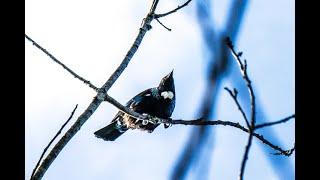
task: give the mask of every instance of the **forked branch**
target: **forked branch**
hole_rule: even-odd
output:
[[[252,139],[255,134],[254,131],[257,128],[255,124],[256,120],[256,111],[255,96],[252,85],[247,72],[247,60],[241,61],[242,52],[237,53],[234,48],[234,46],[231,41],[229,37],[226,39],[226,43],[232,54],[235,58],[238,63],[242,76],[246,83],[249,92],[250,98],[250,109],[251,114],[250,118],[251,122],[249,127],[248,125],[249,135],[247,143],[247,144],[245,148],[245,152],[242,160],[239,178],[241,180],[243,180],[245,168],[252,142]],[[226,89],[230,94],[233,98],[237,104],[247,123],[248,124],[245,113],[243,111],[240,105],[237,101],[236,94],[236,90],[233,94],[230,89]],[[259,125],[258,128],[266,127],[269,126],[285,122],[291,119],[292,117],[292,116],[276,122],[271,123],[267,123]],[[287,156],[291,155],[295,148],[290,149],[290,150],[275,154],[282,154]]]
[[[34,173],[34,175],[30,178],[33,180],[37,180],[42,178],[44,174],[50,166],[53,161],[54,161],[61,151],[72,138],[80,129],[84,123],[88,120],[98,107],[105,99],[108,91],[116,81],[128,65],[133,56],[136,52],[139,47],[146,32],[151,29],[151,23],[154,18],[155,13],[154,13],[160,0],[153,0],[152,5],[148,13],[144,19],[142,24],[139,30],[139,32],[134,42],[124,58],[119,66],[115,71],[109,78],[101,88],[97,88],[83,78],[77,75],[54,57],[43,48],[37,44],[30,38],[26,35],[25,37],[30,41],[38,48],[44,52],[56,62],[61,65],[72,74],[89,85],[92,88],[99,92],[95,96],[90,104],[84,112],[79,116],[77,120],[52,149],[47,156],[42,162],[41,164]]]

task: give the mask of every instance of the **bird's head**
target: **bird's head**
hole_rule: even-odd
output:
[[[175,90],[173,74],[173,69],[171,72],[164,77],[162,79],[158,87],[158,91],[159,90],[161,95],[166,96],[167,96],[171,99],[170,97],[175,95]],[[172,96],[171,94],[172,92]]]

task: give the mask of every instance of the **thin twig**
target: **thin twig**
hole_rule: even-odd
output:
[[[231,126],[241,130],[245,132],[249,133],[249,130],[243,126],[238,123],[227,121],[218,120],[212,121],[205,121],[201,119],[196,119],[198,120],[170,120],[166,123],[170,123],[174,125],[178,124],[187,125],[201,125],[199,126],[208,125],[218,125]],[[289,156],[293,153],[290,151],[294,151],[294,148],[289,150],[284,150],[281,148],[273,144],[269,141],[267,140],[261,135],[257,133],[253,133],[253,136],[260,140],[262,142],[267,145],[273,149],[280,152],[279,153],[279,154],[287,156]],[[163,122],[165,122],[164,120]]]
[[[255,126],[255,130],[261,128],[274,125],[287,122],[288,121],[291,119],[295,118],[295,114],[292,115],[283,119],[277,121],[271,122],[260,124]]]
[[[25,34],[26,39],[27,39],[31,42],[39,49],[47,55],[54,61],[60,65],[66,70],[70,73],[75,77],[82,81],[86,84],[90,86],[88,87],[95,89],[93,90],[98,91],[98,88],[95,86],[89,81],[80,76],[73,71],[69,68],[56,58],[54,56],[41,46],[28,36]]]
[[[237,98],[237,92],[235,88],[233,93],[229,88],[225,87],[224,89],[228,92],[229,92],[229,93],[234,100],[238,108],[245,120],[247,127],[250,128],[250,125],[246,115],[244,112],[244,111],[241,106]]]
[[[189,1],[186,1],[183,5],[179,6],[176,8],[166,13],[160,14],[155,14],[155,17],[156,19],[159,18],[166,16],[178,11],[180,9],[188,5],[192,0],[187,0]]]
[[[167,27],[157,18],[155,18],[156,21],[166,29],[169,31],[173,30]]]
[[[129,50],[119,66],[102,87],[98,90],[98,94],[93,98],[93,100],[84,112],[79,116],[77,120],[53,148],[41,164],[38,169],[33,176],[32,180],[37,180],[42,178],[44,174],[50,166],[53,161],[54,161],[61,151],[72,138],[80,129],[82,126],[89,118],[95,111],[98,107],[104,100],[107,95],[108,91],[119,77],[127,66],[140,45],[144,36],[151,26],[150,24],[154,17],[153,15],[156,8],[159,0],[154,0],[149,12],[144,19],[143,23],[135,40],[133,44]]]
[[[240,172],[239,179],[242,180],[244,179],[244,175],[246,164],[248,157],[252,142],[253,136],[253,131],[251,130],[250,129],[249,136],[246,147],[245,148],[245,153],[244,153],[242,161],[241,166]]]
[[[295,148],[295,144],[294,143],[294,147],[291,149],[284,152],[276,153],[273,154],[275,155],[282,155],[289,156],[294,152]]]
[[[73,110],[69,118],[68,119],[62,126],[59,130],[54,137],[45,148],[42,153],[34,169],[33,170],[32,174],[30,178],[31,180],[33,176],[41,161],[43,157],[47,150],[53,142],[62,131],[63,129],[72,118],[74,114],[76,109],[77,109],[78,105],[78,103]]]
[[[256,118],[255,101],[255,95],[252,86],[251,81],[247,73],[247,63],[245,59],[243,63],[240,58],[242,54],[242,52],[236,53],[236,52],[232,43],[232,42],[229,37],[226,39],[226,43],[233,55],[237,61],[241,71],[243,79],[246,81],[246,85],[247,85],[250,97],[251,120],[249,130],[249,135],[246,147],[245,148],[245,152],[242,160],[240,174],[240,180],[243,180],[244,173],[250,149],[252,143],[252,139],[255,127]]]

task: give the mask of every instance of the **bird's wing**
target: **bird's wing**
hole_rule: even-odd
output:
[[[153,89],[155,88],[150,88],[138,94],[127,102],[126,106],[132,109],[136,109],[134,108],[139,105],[141,103],[146,100],[146,97],[151,96],[152,96],[152,89]]]
[[[154,88],[149,88],[151,89],[148,89],[144,91],[143,91],[135,96],[126,103],[126,107],[130,107],[128,108],[135,110],[135,106],[136,108],[140,103],[144,101],[145,98],[144,97],[152,96],[152,89]],[[121,111],[119,111],[115,116],[112,121],[113,122],[117,120],[122,117],[124,113]]]

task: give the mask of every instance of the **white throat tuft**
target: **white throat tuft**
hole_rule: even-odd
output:
[[[170,98],[168,99],[172,100],[174,96],[173,92],[169,91],[165,91],[161,93],[161,96],[165,99]]]

